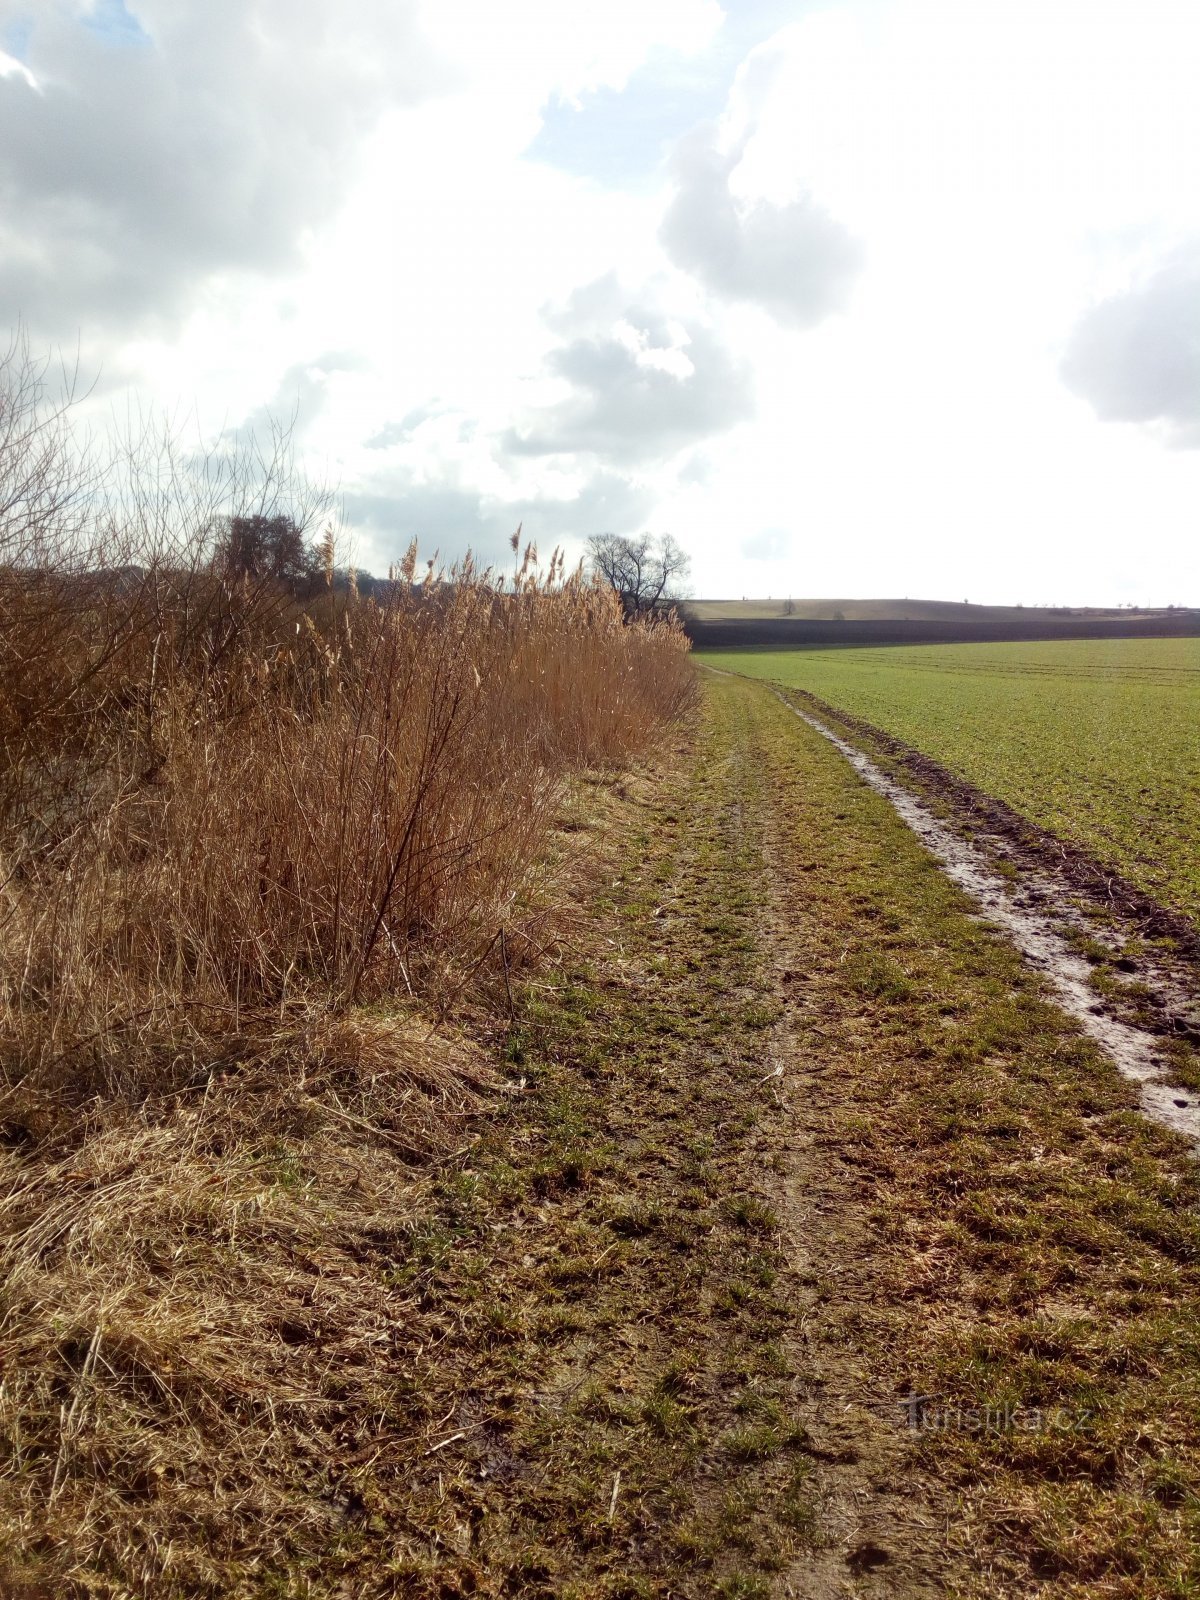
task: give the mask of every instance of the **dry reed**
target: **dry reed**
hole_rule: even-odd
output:
[[[19,339],[0,361],[0,1247],[0,1569],[49,1574],[53,1593],[226,1593],[223,1561],[262,1538],[303,1546],[316,1500],[298,1485],[320,1471],[305,1406],[353,1450],[388,1391],[379,1353],[395,1335],[397,1306],[370,1263],[380,1241],[419,1211],[419,1165],[444,1156],[500,1085],[477,1047],[430,1033],[427,1016],[483,967],[519,958],[511,939],[565,784],[589,767],[618,767],[650,749],[695,693],[684,635],[670,618],[625,624],[616,598],[555,558],[543,572],[532,549],[506,578],[471,563],[417,573],[416,548],[371,596],[332,583],[333,535],[321,542],[326,579],[300,586],[222,563],[224,519],[293,509],[300,525],[329,510],[322,494],[303,497],[278,434],[266,449],[190,460],[167,435],[102,466],[70,433],[70,406],[48,403],[46,374]]]
[[[275,580],[222,572],[214,543],[213,472],[198,496],[169,449],[135,461],[134,493],[105,500],[103,524],[81,539],[80,494],[48,495],[47,484],[73,478],[58,414],[22,432],[32,463],[17,463],[0,534],[0,1068],[12,1106],[164,1088],[270,1018],[399,993],[413,996],[472,968],[502,926],[543,839],[548,811],[564,779],[590,765],[622,763],[648,747],[693,694],[684,637],[672,619],[625,625],[613,594],[553,560],[542,574],[532,548],[507,580],[465,562],[417,577],[415,548],[373,598],[320,586],[306,596]],[[279,477],[279,451],[259,470],[216,473],[217,489],[267,499],[258,479]],[[27,385],[7,402],[37,413]],[[97,559],[117,545],[124,562]]]

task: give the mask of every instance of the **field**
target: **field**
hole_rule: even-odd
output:
[[[803,620],[859,621],[872,620],[896,620],[975,624],[998,622],[1009,625],[1026,624],[1039,619],[1064,617],[1117,619],[1134,615],[1144,616],[1158,614],[1146,611],[1131,612],[1112,608],[1059,608],[972,604],[968,601],[941,601],[909,597],[870,599],[856,598],[790,598],[783,596],[766,599],[697,599],[686,602],[687,615],[701,621],[739,621],[793,617]]]
[[[894,740],[910,740],[1189,909],[1195,904],[1197,648],[1194,642],[731,655],[727,675],[698,671],[674,616],[628,616],[614,590],[514,542],[511,569],[418,567],[415,547],[369,588],[335,564],[336,540],[296,476],[256,456],[196,474],[167,449],[103,504],[32,369],[0,442],[0,1600],[620,1600],[1025,1600],[1177,1600],[1200,1591],[1200,1350],[1194,1324],[1200,1281],[1200,1014],[1189,1008],[1200,950],[1146,922],[1162,908],[1103,879],[1094,909],[1036,883],[1037,904],[1077,923],[1032,950],[1009,903],[1035,921],[1023,857],[1000,837],[991,899],[932,848],[896,792],[758,679],[800,682],[896,770],[921,760],[951,829],[957,784]],[[1133,1083],[1124,1042],[1137,1032],[1146,1071]]]
[[[1200,907],[1200,640],[1157,639],[930,646],[868,650],[703,653],[701,659],[727,669],[798,687],[895,735],[1124,874],[1147,892],[1195,917]]]
[[[0,1550],[36,1600],[146,1595],[176,1600],[530,1596],[532,1600],[784,1600],[795,1594],[912,1600],[1181,1600],[1197,1583],[1197,1169],[1179,1140],[1136,1113],[1136,1092],[1053,1004],[1010,946],[982,925],[897,817],[829,745],[753,682],[709,678],[702,720],[669,733],[654,759],[560,793],[549,860],[572,900],[554,907],[553,960],[491,977],[439,1036],[388,1010],[314,1023],[307,1076],[281,1053],[142,1108],[114,1100],[68,1143],[12,1150],[14,1246],[29,1241],[8,1295],[10,1471],[0,1478]],[[420,1083],[438,1092],[433,1141],[403,1100]],[[375,1087],[355,1086],[350,1067],[373,1042]],[[904,1423],[908,1395],[935,1397],[917,1429]],[[983,1408],[1016,1424],[946,1425]]]

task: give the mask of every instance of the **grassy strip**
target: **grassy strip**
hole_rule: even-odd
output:
[[[591,863],[578,936],[551,981],[513,981],[512,1022],[494,1034],[493,1056],[511,1087],[424,1176],[373,1150],[369,1127],[314,1163],[314,1143],[280,1114],[266,1159],[230,1202],[217,1244],[235,1302],[274,1282],[257,1264],[268,1245],[308,1282],[276,1350],[295,1396],[275,1407],[272,1383],[235,1401],[212,1380],[210,1411],[190,1415],[192,1499],[203,1479],[202,1439],[228,1436],[200,1517],[172,1471],[126,1479],[112,1456],[96,1559],[44,1592],[270,1597],[514,1595],[551,1597],[938,1594],[1181,1597],[1200,1584],[1197,1550],[1196,1172],[1173,1139],[1136,1115],[1132,1090],[1051,1005],[1010,948],[981,925],[891,812],[824,742],[756,685],[714,683],[700,744],[664,774],[595,787],[595,805],[563,835],[563,850]],[[123,1384],[159,1415],[164,1460],[190,1390],[165,1381],[146,1345],[98,1396],[111,1411]],[[71,1471],[98,1470],[96,1399],[77,1409]],[[957,1416],[982,1409],[1069,1418],[1070,1426],[973,1428]],[[227,1133],[189,1145],[219,1173],[237,1148],[233,1104]],[[921,1431],[897,1428],[897,1400],[930,1395]],[[333,1295],[371,1321],[333,1326]],[[257,1532],[250,1510],[287,1500]]]
[[[1195,1171],[1174,1141],[1135,1113],[1133,1091],[1042,995],[1010,947],[981,926],[887,807],[814,735],[753,686],[716,685],[696,765],[669,785],[602,797],[598,818],[616,868],[576,958],[550,988],[526,991],[507,1045],[512,1073],[527,1084],[460,1173],[441,1179],[415,1246],[393,1270],[420,1310],[409,1390],[390,1423],[404,1442],[354,1479],[363,1513],[339,1545],[337,1563],[358,1592],[569,1596],[839,1593],[1180,1597],[1198,1581],[1194,1428],[1200,1361],[1189,1316],[1196,1285]],[[912,1434],[897,1403],[913,1393],[930,1397]]]
[[[518,999],[519,1023],[506,1042],[511,1074],[526,1086],[505,1118],[490,1124],[468,1170],[441,1181],[422,1241],[395,1271],[443,1334],[420,1362],[402,1429],[430,1441],[419,1455],[375,1467],[363,1501],[396,1538],[384,1569],[373,1537],[348,1564],[358,1593],[374,1593],[386,1574],[409,1595],[766,1595],[772,1575],[813,1541],[817,1529],[803,1431],[794,1423],[796,1379],[780,1341],[790,1310],[776,1291],[780,1259],[753,1132],[774,1103],[763,1087],[768,1037],[778,1013],[753,938],[764,885],[749,795],[730,808],[729,752],[710,747],[666,784],[644,780],[630,798],[601,794],[593,841],[610,855],[610,883],[593,905],[586,959],[575,959],[551,989],[533,986]]]
[[[10,1292],[6,1311],[29,1375],[3,1396],[16,1454],[10,1477],[0,1476],[0,1557],[33,1594],[280,1597],[429,1595],[756,1595],[817,1537],[810,1468],[784,1339],[790,1309],[776,1290],[780,1258],[762,1151],[780,1147],[763,1122],[781,1110],[764,1082],[777,1006],[754,942],[765,887],[754,803],[728,749],[708,748],[655,777],[594,785],[592,803],[566,817],[561,851],[583,869],[579,937],[552,982],[511,973],[511,1022],[472,1018],[505,1085],[476,1060],[487,1109],[462,1108],[451,1152],[414,1167],[398,1105],[381,1114],[374,1089],[353,1089],[339,1066],[328,1087],[281,1059],[276,1086],[225,1081],[142,1139],[134,1192],[131,1130],[101,1126],[72,1153],[66,1239]],[[64,1171],[14,1154],[29,1216],[58,1217]],[[385,1042],[391,1022],[382,1014],[363,1020]]]
[[[782,994],[805,1073],[803,1092],[821,1155],[804,1157],[795,1174],[858,1209],[871,1246],[853,1293],[827,1299],[819,1341],[850,1341],[877,1394],[931,1396],[917,1441],[924,1466],[960,1494],[962,1537],[987,1595],[1183,1596],[1200,1583],[1200,1464],[1194,1420],[1200,1400],[1200,1348],[1195,1335],[1200,1177],[1178,1142],[1134,1112],[1135,1092],[1039,993],[1039,984],[1007,944],[963,913],[969,908],[891,812],[821,740],[760,689],[725,679],[713,692],[741,722],[777,803],[773,849]],[[1019,1420],[997,1427],[978,1414],[989,1409]]]
[[[1062,935],[1091,966],[1091,985],[1112,1013],[1159,1036],[1165,1082],[1200,1089],[1199,1015],[1195,994],[1197,967],[1195,926],[1180,914],[1164,910],[1126,881],[1117,880],[1084,855],[1069,862],[1065,846],[1015,813],[965,786],[928,759],[870,724],[817,701],[802,701],[824,725],[854,745],[884,771],[982,851],[994,871],[1014,894],[1029,874],[1049,883],[1056,898],[1042,905],[1042,913],[1055,919]],[[1156,982],[1148,986],[1141,975],[1149,970]]]

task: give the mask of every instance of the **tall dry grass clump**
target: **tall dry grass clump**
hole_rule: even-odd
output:
[[[346,1510],[330,1471],[352,1486],[394,1424],[426,1426],[396,1387],[422,1319],[419,1288],[395,1281],[394,1267],[423,1235],[439,1165],[464,1155],[469,1124],[505,1093],[488,1049],[431,1022],[476,973],[500,978],[529,955],[548,829],[572,775],[626,763],[656,743],[694,695],[685,639],[670,619],[625,625],[614,596],[527,549],[511,573],[423,567],[412,548],[388,582],[361,588],[337,574],[328,495],[304,487],[290,467],[286,430],[216,451],[186,451],[170,432],[143,430],[116,454],[93,451],[72,427],[71,385],[53,402],[47,373],[19,338],[0,360],[0,1594],[218,1596],[285,1592],[274,1578],[343,1538]]]
[[[531,549],[507,578],[472,565],[417,570],[415,549],[369,598],[310,567],[303,580],[232,558],[229,531],[300,504],[281,444],[194,462],[162,437],[100,471],[70,433],[68,410],[48,404],[45,374],[18,342],[0,365],[0,1075],[0,1118],[37,1137],[63,1107],[88,1096],[153,1092],[180,1085],[295,1017],[460,980],[492,947],[540,847],[561,783],[588,766],[629,761],[688,707],[693,691],[684,635],[672,619],[624,625],[616,598],[554,558],[543,573]],[[327,509],[318,495],[291,517],[295,531]]]

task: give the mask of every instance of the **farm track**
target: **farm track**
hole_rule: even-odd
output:
[[[214,1463],[213,1503],[239,1513],[208,1522],[165,1492],[136,1484],[85,1561],[53,1504],[23,1545],[0,1520],[0,1555],[37,1595],[272,1600],[875,1600],[1177,1600],[1200,1589],[1200,1352],[1194,1322],[1200,1283],[1200,1169],[1181,1140],[1139,1114],[1136,1090],[1063,1013],[1010,944],[986,926],[885,801],[763,685],[707,675],[702,725],[637,775],[592,785],[563,813],[559,865],[573,874],[575,910],[555,968],[514,975],[492,1011],[456,1020],[485,1043],[506,1082],[449,1157],[410,1172],[365,1125],[351,1136],[382,1224],[311,1267],[314,1305],[369,1297],[378,1326],[370,1340],[295,1344],[289,1360],[324,1397],[274,1415],[247,1408],[238,1453]],[[279,1130],[271,1159],[290,1187],[259,1196],[266,1215],[284,1194],[322,1236],[336,1230],[347,1163],[317,1167],[302,1134]],[[248,1233],[236,1261],[247,1293],[269,1280]],[[164,1412],[155,1444],[169,1461],[176,1414]]]
[[[1194,1269],[1200,1241],[1195,1222],[1196,1173],[1180,1142],[1146,1129],[1145,1149],[1166,1160],[1158,1175],[1142,1167],[1140,1129],[1119,1155],[1122,1088],[1106,1069],[1110,1110],[1099,1110],[1093,1048],[1061,1037],[1075,1027],[1041,999],[1055,996],[1005,942],[966,932],[970,904],[950,884],[926,882],[939,870],[870,793],[849,797],[807,733],[788,741],[760,687],[743,684],[737,749],[768,800],[759,817],[772,892],[765,906],[762,949],[774,963],[783,1016],[776,1042],[793,1134],[779,1211],[806,1337],[801,1365],[815,1381],[800,1411],[814,1440],[839,1431],[855,1464],[842,1481],[823,1466],[824,1538],[847,1565],[805,1558],[780,1593],[869,1593],[860,1551],[874,1552],[888,1593],[1149,1595],[1191,1591],[1200,1577],[1200,1529],[1193,1517],[1160,1526],[1152,1462],[1138,1471],[1119,1373],[1146,1336],[1140,1315],[1126,1316],[1117,1284],[1129,1259],[1116,1232],[1102,1266],[1073,1251],[1071,1211],[1112,1216],[1114,1194],[1133,1169],[1161,1194],[1180,1182],[1193,1198],[1181,1217],[1189,1243],[1170,1253]],[[878,1427],[903,1393],[941,1397],[943,1419],[1030,1383],[1026,1349],[1071,1353],[1079,1365],[1057,1394],[1067,1412],[1081,1392],[1114,1407],[1084,1447],[932,1434],[896,1446],[894,1429]],[[1167,1429],[1180,1444],[1188,1431],[1174,1409],[1196,1377],[1167,1345],[1138,1403],[1173,1418]],[[931,1008],[952,1012],[966,1048],[942,1051],[927,1032]],[[1139,1551],[1112,1548],[1113,1521],[1140,1521],[1148,1537]],[[1096,1315],[1113,1318],[1107,1350],[1100,1334],[1081,1361],[1077,1331]],[[1125,1458],[1124,1482],[1100,1465],[1110,1451]],[[1039,1405],[1057,1397],[1044,1372],[1033,1383]],[[1024,1204],[1036,1214],[1026,1238],[1013,1222]],[[1005,1521],[1023,1535],[1005,1549]],[[1008,985],[1011,1010],[997,996],[995,984]],[[738,685],[719,690],[737,705]]]
[[[1200,1179],[1183,1142],[1140,1116],[1134,1089],[1060,1011],[1011,945],[984,926],[883,799],[761,685],[709,679],[704,729],[683,764],[604,797],[591,834],[613,874],[577,947],[585,956],[521,1013],[532,1099],[478,1151],[469,1214],[457,1189],[455,1256],[422,1279],[427,1304],[474,1302],[505,1335],[503,1412],[485,1398],[497,1355],[462,1323],[439,1344],[423,1405],[452,1445],[407,1463],[407,1593],[572,1597],[926,1597],[1169,1600],[1200,1581],[1194,1408],[1200,1385],[1192,1323],[1200,1245],[1194,1214]]]
[[[820,718],[797,704],[780,689],[775,696],[833,744],[875,791],[885,796],[954,882],[961,886],[1045,978],[1065,1011],[1100,1045],[1126,1076],[1140,1084],[1144,1113],[1189,1139],[1200,1154],[1200,1098],[1171,1079],[1167,1048],[1200,1038],[1195,990],[1180,980],[1178,970],[1192,956],[1190,945],[1140,952],[1140,962],[1126,956],[1131,932],[1144,933],[1147,917],[1132,931],[1127,916],[1118,922],[1118,896],[1110,893],[1103,908],[1091,908],[1106,919],[1102,930],[1110,960],[1137,974],[1136,999],[1118,978],[1103,996],[1094,985],[1093,970],[1102,958],[1093,954],[1091,963],[1068,941],[1097,943],[1095,924],[1083,920],[1079,907],[1045,872],[1029,869],[1030,848],[1021,867],[1002,877],[992,864],[998,859],[1013,867],[1013,855],[1003,849],[1003,842],[1023,839],[1020,817],[1010,813],[1011,833],[989,834],[983,847],[973,828],[967,839],[881,770],[863,751],[833,730],[836,714],[822,705]],[[1164,913],[1173,928],[1185,919]],[[985,796],[972,813],[989,810]],[[1033,835],[1046,855],[1046,836]]]
[[[1103,865],[1079,847],[1042,828],[1014,808],[979,789],[921,751],[863,719],[834,706],[802,689],[789,687],[783,692],[795,704],[809,709],[835,731],[840,730],[863,749],[938,803],[959,827],[998,858],[1008,858],[1022,871],[1050,879],[1059,898],[1075,900],[1092,915],[1108,920],[1117,936],[1168,942],[1153,955],[1166,989],[1195,991],[1200,979],[1200,929],[1193,920],[1160,904],[1111,867]],[[1165,1015],[1162,1029],[1188,1035],[1190,1023]]]
[[[708,664],[818,696],[827,713],[845,718],[839,727],[886,770],[903,761],[901,781],[938,794],[938,806],[954,805],[965,828],[1003,832],[1041,846],[1041,864],[1072,894],[1084,893],[1104,911],[1113,900],[1125,921],[1147,938],[1196,949],[1200,917],[1200,752],[1195,735],[1200,719],[1200,643],[1185,639],[1159,639],[827,651],[727,652],[704,657]]]

